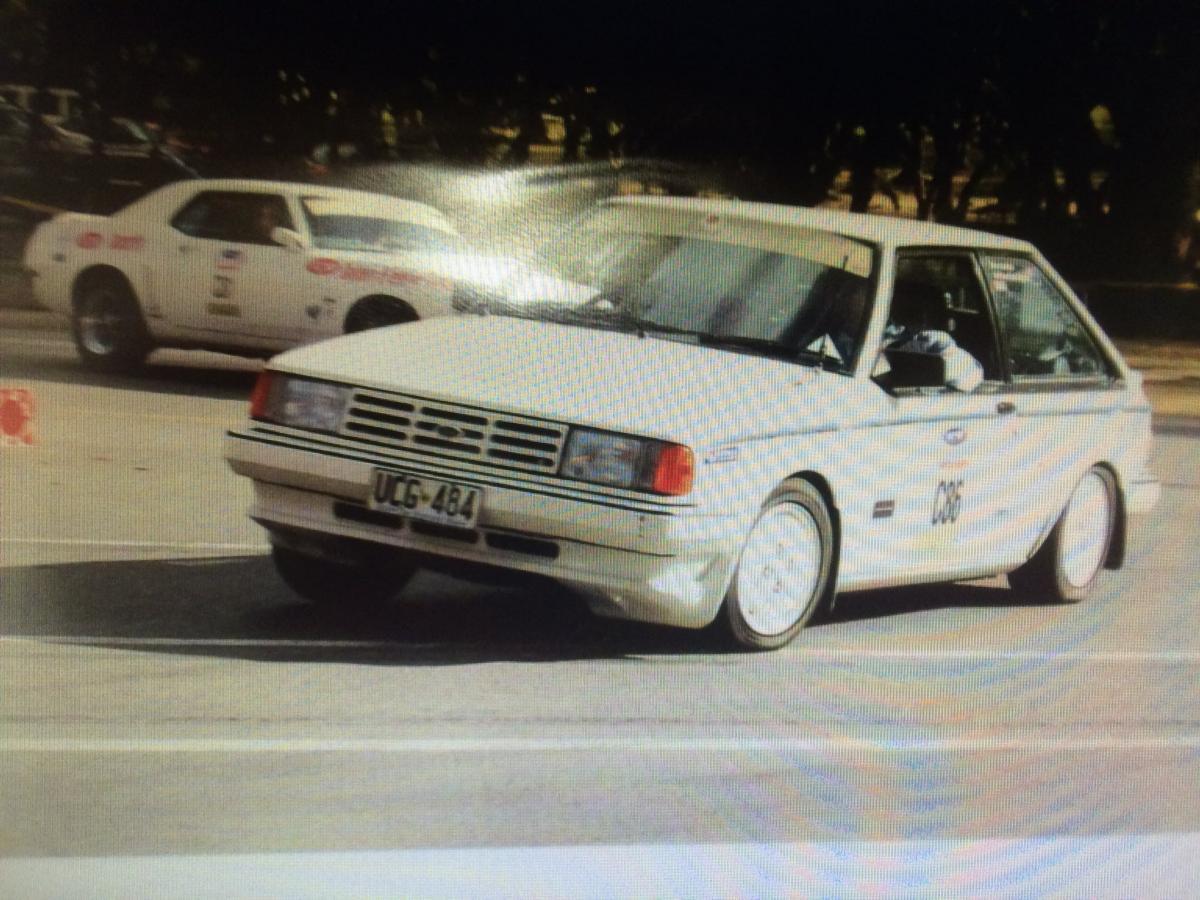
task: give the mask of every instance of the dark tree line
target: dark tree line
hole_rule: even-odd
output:
[[[912,197],[914,215],[945,222],[981,221],[1030,234],[1090,269],[1117,269],[1123,259],[1168,275],[1200,252],[1195,215],[1200,177],[1200,18],[1189,3],[1002,0],[990,4],[847,2],[822,6],[727,8],[718,16],[692,6],[624,3],[578,7],[447,3],[421,10],[381,2],[336,6],[269,1],[257,4],[125,2],[100,5],[76,0],[0,0],[0,78],[77,87],[91,103],[179,127],[229,154],[298,155],[316,143],[350,140],[374,150],[387,150],[386,130],[402,133],[396,152],[469,163],[499,156],[520,165],[545,138],[543,113],[562,119],[564,158],[660,157],[720,167],[739,196],[812,204],[823,201],[841,177],[855,210]]]

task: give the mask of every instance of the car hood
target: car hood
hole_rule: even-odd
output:
[[[853,379],[786,362],[653,337],[499,316],[437,318],[351,335],[291,350],[275,358],[270,366],[284,371],[584,425],[689,443],[693,446],[791,431],[831,428],[852,408]]]

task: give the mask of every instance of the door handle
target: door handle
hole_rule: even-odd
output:
[[[1005,400],[998,403],[996,408],[997,414],[1006,415],[1016,412],[1016,404],[1010,401]]]
[[[184,254],[188,253],[190,249],[190,245],[182,244],[178,246],[179,253]]]

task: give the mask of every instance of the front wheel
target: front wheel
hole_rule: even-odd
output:
[[[1066,506],[1048,538],[1030,560],[1008,576],[1011,588],[1021,593],[1062,603],[1074,603],[1085,599],[1098,576],[1108,555],[1116,525],[1116,483],[1110,471],[1096,465],[1087,471],[1076,486]]]
[[[778,648],[790,642],[828,598],[831,591],[834,560],[834,530],[827,506],[819,491],[809,482],[797,479],[785,482],[769,497],[747,538],[725,600],[726,625],[733,640],[743,648],[759,650]]]
[[[288,587],[309,603],[326,608],[361,608],[381,605],[396,596],[416,572],[417,566],[401,557],[381,559],[377,562],[343,563],[312,556],[281,546],[273,546],[272,555],[277,572]]]
[[[81,289],[72,313],[72,330],[79,355],[85,366],[100,371],[114,373],[137,371],[153,347],[135,297],[129,287],[116,275],[91,278]]]

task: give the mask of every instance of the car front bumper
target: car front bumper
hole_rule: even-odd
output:
[[[371,511],[366,505],[373,468],[411,470],[416,467],[439,479],[462,482],[465,474],[452,467],[435,468],[362,453],[335,456],[257,433],[252,429],[227,435],[225,456],[234,472],[253,479],[255,495],[249,515],[271,532],[273,541],[311,552],[320,552],[323,535],[333,555],[340,540],[363,541],[438,558],[441,570],[453,573],[455,560],[469,566],[495,567],[547,577],[577,588],[597,614],[682,627],[704,627],[719,610],[741,542],[738,520],[732,516],[712,516],[682,504],[606,503],[593,498],[546,495],[470,473],[471,481],[481,484],[485,496],[475,530],[452,529]]]
[[[1131,515],[1138,515],[1150,512],[1161,498],[1161,484],[1159,480],[1151,478],[1147,478],[1134,481],[1128,484],[1125,491],[1125,500],[1127,512]]]

